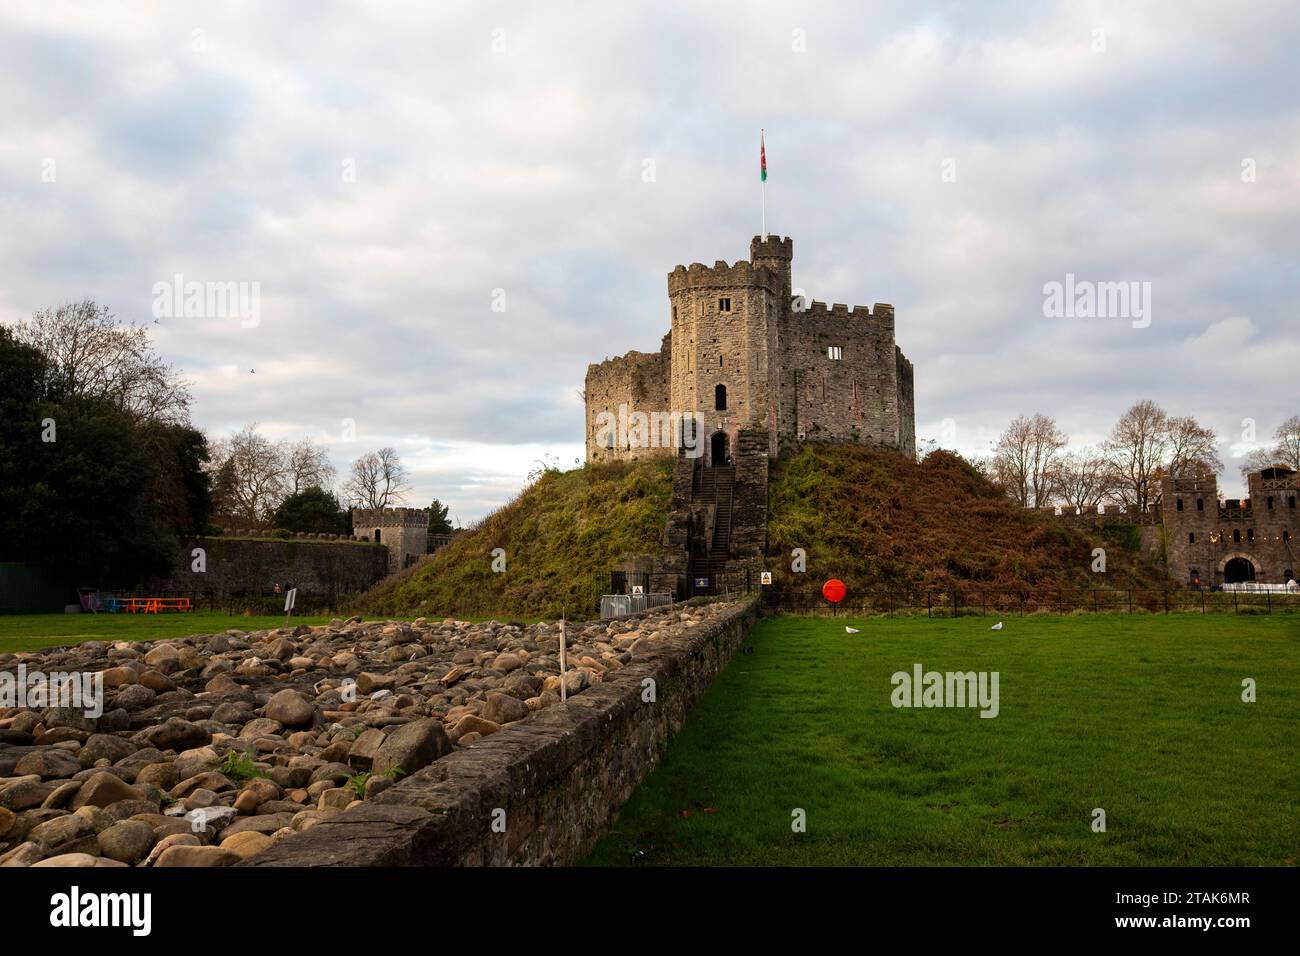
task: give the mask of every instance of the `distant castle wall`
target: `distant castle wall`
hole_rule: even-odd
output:
[[[425,554],[428,548],[429,509],[396,507],[379,509],[353,509],[352,514],[352,524],[355,536],[384,545],[389,553],[388,569],[390,573],[408,567]]]
[[[1280,585],[1300,573],[1300,500],[1300,475],[1286,468],[1276,467],[1249,474],[1247,480],[1250,498],[1219,501],[1216,477],[1180,478],[1165,476],[1160,480],[1160,500],[1145,512],[1122,510],[1118,505],[1107,505],[1097,512],[1076,513],[1066,508],[1056,517],[1070,524],[1098,530],[1115,525],[1137,526],[1142,549],[1150,558],[1162,559],[1170,576],[1183,585],[1211,586],[1226,583],[1248,563],[1252,580]]]
[[[305,536],[280,541],[248,536],[191,538],[183,541],[170,577],[150,582],[153,593],[189,596],[197,602],[220,602],[229,598],[262,596],[272,593],[276,585],[290,584],[298,589],[300,599],[323,600],[335,605],[340,597],[361,593],[382,579],[388,571],[388,553],[384,548],[362,542]],[[195,549],[202,549],[201,570],[196,569]]]

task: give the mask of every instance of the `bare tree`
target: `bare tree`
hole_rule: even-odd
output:
[[[1110,494],[1110,470],[1106,458],[1097,450],[1090,448],[1081,448],[1060,457],[1053,471],[1052,479],[1054,491],[1068,509],[1088,513],[1095,512],[1097,508]]]
[[[20,340],[40,350],[50,362],[50,390],[69,398],[84,397],[109,398],[139,421],[153,421],[170,424],[188,424],[190,400],[187,383],[155,353],[146,328],[123,323],[106,308],[89,299],[36,312],[31,320],[19,323],[14,330]]]
[[[1166,471],[1175,477],[1199,477],[1217,474],[1223,470],[1223,465],[1218,455],[1218,439],[1213,429],[1201,425],[1191,416],[1172,418],[1168,419],[1168,447]]]
[[[1251,473],[1279,464],[1286,465],[1295,470],[1300,471],[1300,416],[1292,416],[1282,423],[1274,433],[1275,445],[1266,449],[1256,449],[1247,456],[1241,467],[1241,472],[1244,478]]]
[[[1158,478],[1166,460],[1169,447],[1168,415],[1151,400],[1143,400],[1130,407],[1117,422],[1103,448],[1111,467],[1111,479],[1114,493],[1129,509],[1144,512],[1156,496]]]
[[[405,469],[394,449],[387,447],[364,455],[352,463],[350,476],[343,488],[344,495],[359,508],[381,509],[390,505],[400,504],[411,489]]]
[[[285,464],[285,488],[286,496],[293,495],[313,486],[328,490],[335,480],[336,472],[328,457],[328,448],[317,445],[307,438],[291,444],[283,443],[282,452]]]
[[[222,511],[255,526],[264,524],[270,514],[284,498],[288,473],[283,445],[271,441],[257,432],[257,423],[249,423],[236,434],[215,444],[212,456],[213,469],[219,474],[223,500],[217,503]]]
[[[1031,417],[1019,416],[1010,423],[995,447],[992,468],[995,481],[1004,487],[1012,498],[1024,507],[1040,507],[1052,503],[1052,476],[1059,457],[1067,442],[1067,438],[1060,430],[1053,418],[1040,414]]]

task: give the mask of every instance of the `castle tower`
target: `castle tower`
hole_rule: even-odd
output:
[[[388,570],[390,574],[408,566],[427,552],[429,513],[428,509],[419,509],[399,507],[380,509],[352,509],[353,535],[385,545],[389,553]]]
[[[700,263],[677,267],[667,276],[672,319],[669,399],[673,410],[698,413],[704,422],[705,460],[710,465],[729,462],[741,427],[766,424],[772,399],[769,356],[773,345],[772,334],[788,294],[791,239],[768,238],[767,243],[756,237],[751,248],[761,249],[765,257],[761,263],[717,261],[711,269]]]

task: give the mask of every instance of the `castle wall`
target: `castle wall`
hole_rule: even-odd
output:
[[[1255,580],[1264,583],[1285,583],[1289,575],[1300,573],[1300,482],[1295,473],[1266,478],[1259,472],[1248,476],[1249,499],[1219,502],[1216,479],[1162,479],[1160,515],[1165,529],[1167,562],[1170,575],[1186,585],[1196,576],[1205,585],[1224,583],[1224,564],[1233,557],[1244,557],[1255,566]]]
[[[897,369],[896,374],[898,393],[897,401],[899,418],[899,450],[910,458],[916,455],[914,392],[914,372],[912,363],[906,359],[900,348],[895,346],[896,365]]]
[[[650,442],[641,441],[633,431],[634,413],[661,414],[670,411],[669,388],[669,369],[672,344],[671,333],[665,337],[658,353],[631,352],[588,367],[585,383],[586,423],[586,453],[588,461],[626,460],[653,457],[675,453],[672,446],[665,447],[662,434],[652,434]],[[613,416],[617,426],[613,429],[608,428],[608,419],[601,419],[602,412]],[[653,432],[662,432],[663,428],[653,428]]]
[[[380,544],[384,545],[389,554],[388,569],[390,573],[400,570],[413,563],[426,553],[428,545],[428,509],[399,508],[369,509],[353,509],[352,516],[354,533],[371,541],[375,540],[377,530]]]
[[[781,324],[782,364],[780,371],[781,400],[778,426],[783,444],[790,441],[840,441],[870,443],[901,449],[914,442],[913,435],[904,436],[899,404],[899,367],[894,341],[894,315],[892,306],[877,304],[874,310],[813,302],[806,311],[789,313]],[[832,348],[838,349],[839,359],[829,355]]]
[[[289,583],[298,588],[298,611],[305,614],[320,601],[336,607],[341,597],[362,593],[384,577],[389,567],[387,551],[372,544],[343,540],[305,538],[278,540],[234,537],[198,537],[183,540],[170,577],[149,582],[151,593],[189,597],[197,603],[218,602],[234,597],[253,597],[270,593],[275,585]],[[202,549],[204,560],[201,571],[195,568],[194,549]]]

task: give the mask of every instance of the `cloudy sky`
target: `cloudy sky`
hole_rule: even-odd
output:
[[[154,327],[158,349],[193,381],[196,423],[216,437],[255,420],[269,436],[322,441],[341,472],[360,452],[392,444],[414,473],[414,504],[439,496],[464,523],[503,503],[543,456],[567,465],[582,454],[581,389],[587,363],[632,349],[654,350],[669,325],[665,275],[678,263],[744,258],[759,226],[758,129],[767,129],[769,231],[795,237],[794,284],[826,302],[895,304],[898,342],[916,365],[917,437],[980,453],[1016,413],[1051,413],[1078,445],[1098,441],[1126,406],[1146,396],[1217,428],[1233,494],[1247,418],[1264,444],[1281,419],[1300,412],[1300,18],[1287,3],[836,4],[746,3],[90,3],[0,2],[0,322],[16,322],[42,307],[91,296],[127,319],[152,323],[158,282],[257,283],[257,322],[231,315],[164,316]],[[1148,317],[1045,317],[1045,283],[1149,282]]]

